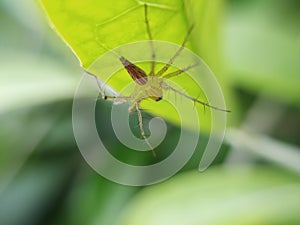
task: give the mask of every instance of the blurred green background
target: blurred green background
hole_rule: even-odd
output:
[[[82,157],[76,145],[72,130],[72,99],[82,74],[78,61],[70,50],[51,29],[42,11],[34,1],[1,0],[0,5],[0,63],[0,224],[7,225],[62,224],[66,225],[93,224],[109,225],[130,224],[158,224],[300,224],[300,87],[300,2],[296,0],[218,0],[218,32],[206,35],[214,41],[219,55],[206,55],[214,70],[213,56],[220,59],[223,66],[216,68],[218,75],[226,85],[226,100],[234,111],[229,116],[228,131],[221,151],[213,165],[203,173],[196,172],[206,139],[201,137],[198,149],[187,165],[175,176],[163,183],[148,187],[129,187],[116,184],[101,177],[89,167]],[[99,132],[116,157],[131,163],[142,160],[146,163],[150,163],[154,160],[151,154],[135,153],[125,149],[117,142],[107,118],[97,118]],[[161,148],[167,150],[160,154],[158,159],[166,158],[180,131],[175,125],[168,124],[168,135]],[[99,101],[98,107],[109,115],[111,103]]]

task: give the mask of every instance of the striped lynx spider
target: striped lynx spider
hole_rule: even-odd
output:
[[[148,17],[148,8],[147,4],[144,4],[144,12],[146,28],[147,34],[150,42],[151,52],[151,69],[148,74],[142,69],[136,65],[130,62],[129,60],[122,56],[118,57],[123,66],[131,77],[135,83],[135,87],[132,93],[128,96],[110,96],[106,95],[99,82],[96,75],[86,71],[88,74],[93,76],[97,81],[98,86],[103,100],[109,100],[113,101],[116,105],[129,102],[132,104],[127,111],[131,112],[135,109],[137,112],[140,132],[142,137],[148,146],[153,150],[153,148],[149,142],[145,133],[143,126],[143,121],[140,104],[143,100],[149,99],[153,100],[157,102],[162,100],[164,97],[164,91],[171,91],[183,97],[192,101],[196,104],[200,104],[204,106],[212,109],[221,111],[226,112],[230,112],[230,110],[219,108],[191,96],[183,92],[172,87],[165,82],[164,83],[164,79],[169,79],[178,76],[195,67],[200,63],[196,63],[181,69],[168,73],[167,71],[172,65],[174,61],[180,54],[183,51],[186,44],[193,29],[193,26],[190,27],[180,47],[164,66],[163,66],[157,73],[155,69],[156,63],[155,61],[156,57],[153,44],[153,40],[150,28]],[[155,154],[154,150],[152,154]]]

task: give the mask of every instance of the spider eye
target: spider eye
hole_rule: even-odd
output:
[[[163,99],[162,95],[161,97],[156,98],[156,100],[157,102]]]

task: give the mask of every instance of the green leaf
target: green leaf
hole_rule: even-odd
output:
[[[101,55],[107,51],[101,44],[104,44],[110,48],[113,48],[129,42],[148,39],[145,26],[143,2],[132,0],[119,1],[113,4],[107,1],[100,1],[94,0],[82,1],[64,0],[57,2],[49,0],[41,0],[41,3],[54,27],[59,34],[73,50],[78,57],[84,67],[87,68]],[[149,8],[149,17],[151,21],[151,31],[155,39],[160,40],[164,40],[180,44],[186,34],[186,28],[190,26],[193,22],[188,20],[186,11],[192,10],[198,13],[199,18],[203,17],[203,1],[193,1],[187,6],[184,1],[178,0],[175,1],[166,0],[162,1],[153,1]],[[197,41],[194,45],[201,45],[204,41]],[[186,8],[193,6],[195,8]]]
[[[0,102],[0,113],[6,113],[24,107],[29,107],[41,104],[45,104],[67,99],[71,99],[73,97],[74,91],[78,82],[75,76],[69,76],[70,72],[68,69],[62,67],[52,60],[48,60],[47,62],[43,62],[42,60],[38,61],[36,56],[32,54],[24,54],[24,52],[16,50],[13,55],[8,53],[4,55],[0,55],[0,59],[3,64],[2,69],[2,73],[6,75],[0,77],[0,98],[2,99]]]
[[[300,77],[299,57],[300,59],[299,30],[300,24],[298,1],[281,1],[277,0],[273,1],[268,0],[266,1],[256,1],[248,2],[244,5],[237,4],[230,8],[228,18],[226,24],[226,30],[224,42],[225,48],[225,54],[228,66],[233,82],[237,85],[249,91],[273,97],[279,100],[294,104],[299,106],[300,102],[300,93],[299,89]]]
[[[211,225],[241,224],[245,225],[266,224],[272,225],[281,224],[299,224],[300,220],[299,212],[300,202],[300,179],[299,175],[290,173],[272,168],[263,167],[254,169],[253,168],[218,168],[210,169],[203,173],[195,172],[184,173],[164,183],[144,189],[131,203],[124,211],[117,225],[136,225],[140,224],[149,225],[169,224],[178,225],[189,225],[200,224]]]
[[[104,44],[111,49],[126,43],[135,41],[148,39],[145,26],[144,17],[144,8],[142,2],[132,0],[118,1],[113,4],[108,1],[100,1],[94,0],[82,1],[64,0],[60,1],[40,0],[55,28],[61,36],[73,50],[80,60],[83,67],[87,68],[101,55],[107,51],[101,44]],[[182,39],[186,33],[186,28],[189,24],[185,17],[184,9],[184,5],[182,1],[172,1],[166,0],[164,1],[156,1],[151,8],[149,14],[151,21],[151,31],[156,39],[177,42]],[[176,29],[168,29],[172,24],[176,24]]]
[[[23,166],[22,168],[9,185],[5,189],[0,191],[0,223],[8,225],[25,224],[37,224],[43,221],[43,217],[49,210],[49,209],[63,188],[66,177],[68,177],[71,169],[70,162],[60,160],[62,161],[34,163],[30,165]],[[18,214],[18,216],[14,215]]]
[[[116,218],[116,215],[119,214],[122,209],[137,190],[139,188],[133,187],[129,187],[120,185],[109,181],[95,173],[92,173],[88,170],[81,170],[82,178],[76,181],[72,191],[66,203],[66,213],[60,218],[61,224],[70,224],[74,225],[89,224],[89,225],[96,224],[113,224]],[[84,207],[78,207],[78,205],[84,205]]]
[[[96,59],[110,49],[132,42],[144,40],[148,40],[148,36],[146,30],[144,10],[144,2],[137,0],[126,0],[114,2],[95,0],[80,1],[68,0],[55,1],[49,0],[39,0],[49,18],[50,22],[61,37],[70,47],[77,56],[84,68],[88,69]],[[150,26],[153,39],[167,41],[174,43],[181,44],[189,28],[194,23],[196,26],[188,43],[186,46],[204,58],[214,71],[219,72],[221,68],[218,40],[220,11],[222,11],[222,1],[192,0],[193,1],[175,0],[155,0],[147,2]],[[181,123],[175,110],[163,103],[158,106],[155,102],[151,103],[148,102],[141,106],[147,109],[152,109],[150,112],[176,123]],[[205,101],[205,96],[199,88],[193,86],[191,79],[183,78],[174,82],[183,82],[180,84],[191,96],[196,97],[201,96],[203,101]],[[119,92],[121,87],[125,87],[130,82],[130,78],[124,69],[118,77],[123,77],[110,79],[109,84]],[[202,106],[198,105],[198,115],[201,120],[201,129],[207,130],[209,126],[210,117],[209,113],[204,113]],[[188,127],[195,127],[195,121],[190,120]],[[97,72],[97,76],[103,80],[103,75]]]

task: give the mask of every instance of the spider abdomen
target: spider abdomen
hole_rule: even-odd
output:
[[[127,71],[131,77],[137,84],[142,86],[146,84],[148,80],[147,75],[143,70],[129,61],[123,57],[120,57],[120,60]]]

